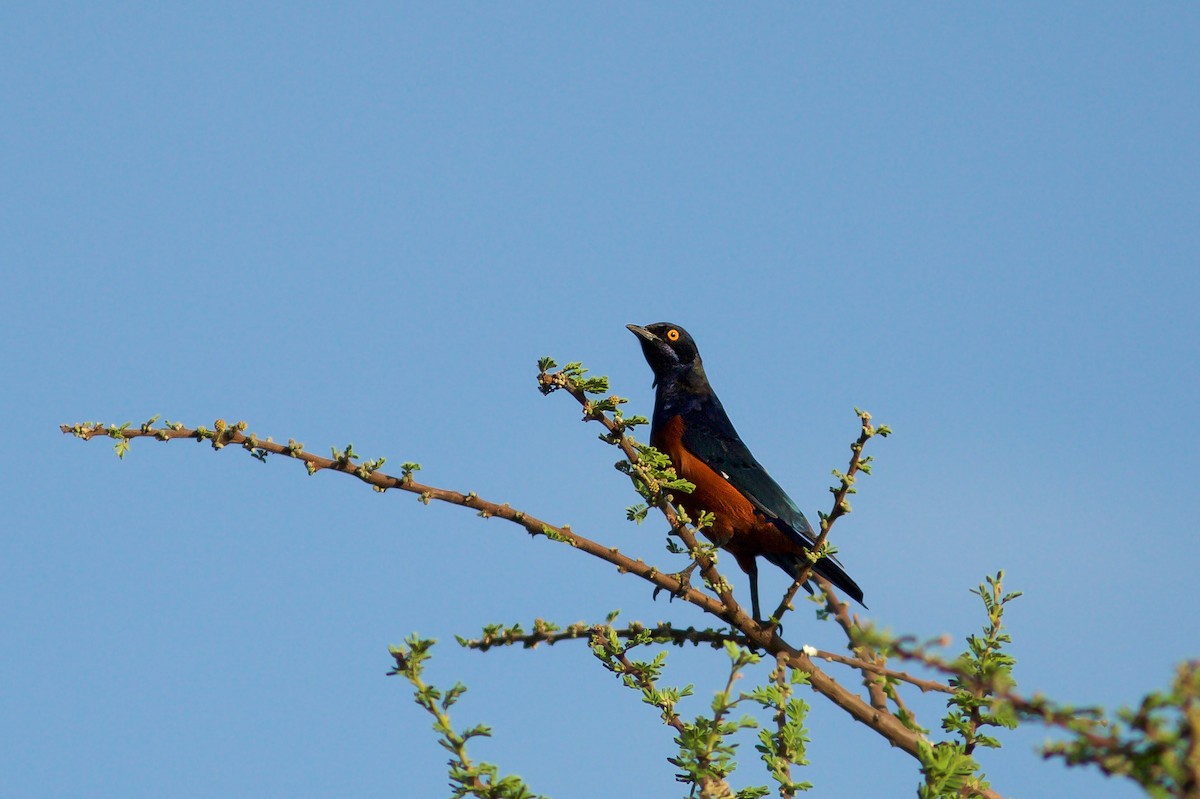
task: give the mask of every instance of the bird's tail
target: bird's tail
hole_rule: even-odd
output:
[[[857,584],[842,568],[835,560],[827,557],[818,561],[814,569],[815,573],[823,577],[847,595],[865,607],[862,590]],[[800,555],[779,553],[763,555],[770,561],[787,573],[794,577],[798,576],[807,563],[807,559]],[[806,583],[805,587],[811,594],[812,590]]]

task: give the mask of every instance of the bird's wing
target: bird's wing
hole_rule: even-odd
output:
[[[709,401],[692,410],[686,415],[682,440],[683,445],[695,456],[726,479],[757,508],[798,545],[811,549],[817,536],[801,510],[756,460],[742,441],[716,398],[712,397]]]

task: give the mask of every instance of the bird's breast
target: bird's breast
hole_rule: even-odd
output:
[[[751,571],[754,556],[772,553],[799,554],[804,550],[790,540],[769,520],[723,475],[689,451],[682,442],[686,424],[682,416],[676,415],[652,430],[651,444],[670,458],[677,474],[695,485],[695,490],[689,494],[679,493],[674,499],[695,521],[702,510],[714,513],[713,525],[702,532],[707,538],[734,554],[744,571]]]
[[[758,527],[763,521],[751,503],[721,474],[689,451],[683,443],[685,424],[683,417],[677,415],[655,429],[651,436],[651,444],[670,458],[677,474],[695,485],[695,490],[689,494],[679,494],[675,498],[695,521],[701,511],[715,513],[714,525],[704,533],[719,545],[726,545],[735,534],[745,534]]]

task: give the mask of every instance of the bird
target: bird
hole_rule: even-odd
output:
[[[714,522],[701,532],[715,544],[732,554],[749,579],[754,620],[762,621],[759,606],[757,557],[762,557],[796,579],[809,561],[805,553],[813,548],[818,537],[801,510],[755,458],[740,437],[709,382],[693,336],[677,324],[662,322],[642,326],[630,324],[626,327],[638,338],[644,355],[653,372],[656,394],[650,434],[650,445],[668,456],[677,474],[695,485],[694,491],[680,495],[677,501],[694,520],[702,510],[714,514]],[[811,570],[863,605],[863,592],[834,557],[822,557]]]

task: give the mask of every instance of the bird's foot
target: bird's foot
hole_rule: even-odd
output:
[[[675,578],[679,583],[679,587],[674,591],[670,592],[670,601],[677,597],[683,598],[690,588],[690,574],[695,570],[698,565],[694,560],[689,567],[679,572],[667,575]],[[652,599],[656,600],[659,593],[666,589],[660,586],[655,588],[652,595]]]

